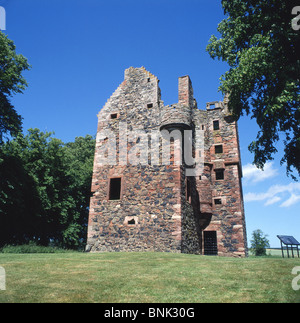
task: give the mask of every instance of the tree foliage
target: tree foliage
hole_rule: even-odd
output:
[[[250,143],[249,150],[254,153],[254,163],[262,169],[267,160],[271,160],[277,151],[276,145],[282,133],[284,137],[284,153],[280,163],[286,163],[287,173],[296,180],[296,175],[300,175],[300,58],[300,31],[295,31],[292,27],[292,8],[298,4],[293,0],[222,0],[222,4],[226,18],[218,24],[219,39],[213,35],[210,39],[207,50],[211,57],[220,59],[228,63],[229,69],[221,78],[220,91],[229,94],[229,107],[236,120],[245,113],[255,119],[260,129],[254,142]]]
[[[262,231],[258,229],[258,230],[253,231],[252,236],[251,245],[251,249],[255,256],[265,256],[266,254],[266,248],[269,248],[270,246],[269,241]]]
[[[52,137],[52,133],[44,133],[36,129],[30,129],[26,136],[20,134],[14,139],[2,145],[0,160],[0,183],[1,187],[0,194],[0,245],[11,243],[16,244],[25,243],[31,240],[43,245],[48,245],[50,241],[58,245],[70,248],[76,248],[85,242],[88,215],[88,211],[94,152],[94,139],[90,136],[76,138],[74,142],[65,144],[60,140]]]
[[[27,86],[27,82],[22,75],[22,72],[30,68],[26,58],[20,54],[16,54],[16,48],[13,42],[7,38],[7,36],[0,31],[0,145],[2,142],[4,137],[8,135],[15,136],[21,129],[22,123],[22,119],[13,106],[10,101],[10,97],[14,94],[23,92]]]

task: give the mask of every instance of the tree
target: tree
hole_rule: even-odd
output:
[[[9,243],[20,244],[33,240],[42,245],[48,245],[50,241],[60,246],[70,248],[79,248],[85,243],[93,163],[95,140],[90,136],[76,138],[74,143],[65,144],[60,140],[52,137],[52,133],[44,133],[37,129],[28,129],[28,135],[18,134],[16,138],[3,144],[1,149],[0,176],[0,245]]]
[[[2,161],[0,163],[0,240],[0,246],[7,244],[17,244],[26,243],[33,238],[35,230],[34,225],[36,222],[36,214],[38,214],[40,208],[36,185],[32,177],[28,174],[27,170],[24,166],[23,161],[19,155],[14,150],[14,146],[8,151],[0,150],[0,157]]]
[[[78,247],[81,245],[85,245],[87,233],[88,218],[91,193],[91,184],[93,168],[95,144],[95,140],[91,135],[87,135],[84,137],[76,137],[74,142],[67,143],[64,148],[65,150],[65,160],[67,164],[68,174],[71,179],[71,184],[69,188],[68,194],[70,194],[75,202],[72,211],[73,212],[72,219],[69,223],[68,228],[64,231],[63,238],[64,245],[65,245],[71,248]]]
[[[1,225],[2,229],[9,235],[8,242],[20,243],[35,239],[42,244],[48,244],[50,239],[56,237],[59,231],[59,227],[64,220],[62,212],[63,205],[68,202],[68,197],[64,196],[63,189],[67,184],[67,179],[64,173],[63,153],[62,142],[54,138],[51,138],[51,133],[45,133],[41,132],[37,129],[29,129],[27,136],[20,133],[12,140],[2,145],[1,181],[2,183],[1,188],[0,213],[2,222],[5,217],[6,226]],[[14,174],[14,168],[17,170]]]
[[[233,116],[237,120],[245,113],[255,119],[260,129],[254,142],[249,145],[249,149],[254,155],[254,162],[258,168],[263,168],[266,161],[274,159],[274,155],[277,151],[276,144],[280,139],[281,133],[284,137],[284,153],[281,159],[281,164],[286,163],[287,174],[295,180],[300,173],[300,53],[299,31],[295,31],[292,27],[292,9],[298,4],[293,0],[222,0],[222,4],[226,17],[218,26],[218,30],[221,35],[219,39],[214,35],[210,38],[207,50],[211,57],[220,59],[228,63],[229,69],[221,78],[220,90],[225,94],[229,94],[229,107]]]
[[[266,254],[266,248],[268,248],[270,247],[269,242],[266,235],[260,230],[259,229],[252,232],[251,249],[255,256],[265,256]]]
[[[27,86],[27,82],[22,75],[22,72],[30,68],[26,58],[20,54],[16,54],[16,48],[13,41],[9,40],[5,34],[0,31],[0,144],[2,143],[5,136],[8,135],[15,136],[21,129],[22,123],[22,119],[13,106],[10,101],[10,97],[14,94],[23,92]]]

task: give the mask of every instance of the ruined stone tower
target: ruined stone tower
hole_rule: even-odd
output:
[[[87,251],[97,252],[108,251],[152,251],[189,253],[210,255],[247,256],[246,234],[241,179],[241,165],[237,127],[227,109],[227,97],[224,101],[207,103],[206,110],[198,110],[190,78],[186,76],[179,78],[179,103],[165,107],[160,95],[159,80],[144,68],[131,68],[125,70],[125,79],[112,95],[98,114],[98,126],[92,186],[88,231]],[[201,159],[200,167],[196,173],[195,166],[187,163],[185,149],[190,141],[193,160]],[[196,134],[202,135],[202,151],[196,144]],[[164,142],[169,138],[169,155],[165,155]]]

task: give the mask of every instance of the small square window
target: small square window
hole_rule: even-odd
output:
[[[222,205],[222,199],[221,198],[217,198],[215,199],[214,200],[214,204],[217,205]]]
[[[219,130],[220,129],[219,120],[215,120],[214,122],[213,120],[213,130]]]
[[[216,145],[215,148],[215,154],[223,153],[223,145]]]
[[[149,103],[148,105],[147,103],[147,107],[148,109],[153,108],[153,103]]]
[[[118,114],[117,113],[113,113],[112,115],[111,113],[111,119],[117,119],[118,118]]]
[[[224,180],[224,170],[216,170],[216,180]]]

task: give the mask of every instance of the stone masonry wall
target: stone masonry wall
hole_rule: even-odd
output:
[[[203,228],[203,231],[216,231],[218,242],[218,255],[243,256],[247,255],[247,251],[245,221],[243,203],[243,197],[241,183],[241,168],[239,147],[236,124],[230,117],[224,113],[225,110],[221,108],[207,109],[206,130],[206,169],[208,176],[204,174],[201,179],[198,179],[198,185],[199,193],[204,203],[207,208],[208,198],[211,198],[211,205],[212,209],[210,222],[204,224],[209,226]],[[224,180],[217,180],[216,172],[221,169],[224,173]],[[219,130],[213,130],[213,121],[219,120]],[[203,191],[210,191],[203,186],[211,187],[211,193],[203,197]],[[222,145],[223,153],[216,153],[216,146]],[[200,209],[204,214],[210,212],[205,210],[201,205]],[[215,204],[216,199],[221,200],[221,204]],[[207,181],[210,176],[210,181]]]
[[[181,252],[181,182],[179,166],[146,165],[102,166],[97,158],[105,136],[99,134],[109,130],[116,134],[117,147],[120,148],[120,140],[123,135],[119,133],[119,126],[121,122],[126,123],[127,129],[134,134],[138,130],[143,130],[147,132],[159,130],[160,122],[160,92],[157,79],[144,69],[126,69],[124,81],[108,101],[99,114],[98,132],[92,186],[93,195],[90,206],[90,211],[87,250],[96,251],[144,251],[148,250]],[[122,199],[115,201],[108,200],[109,179],[120,176],[122,184]],[[132,143],[129,138],[126,149],[129,154]],[[109,119],[112,113],[119,115],[116,119]],[[132,219],[136,220],[134,225],[128,224]],[[119,152],[117,153],[117,162],[120,158]],[[133,141],[139,138],[137,134]]]
[[[236,124],[231,120],[225,103],[219,102],[214,109],[198,110],[193,94],[192,84],[188,76],[179,78],[179,103],[169,106],[163,106],[158,78],[143,68],[130,68],[125,71],[125,79],[108,100],[99,113],[93,176],[88,231],[87,251],[97,252],[114,251],[155,251],[203,254],[205,250],[204,232],[209,231],[216,231],[218,254],[228,256],[247,256],[246,234],[241,181],[241,170],[238,137]],[[186,177],[184,162],[179,166],[175,159],[182,154],[181,142],[176,139],[171,144],[171,156],[169,165],[162,165],[162,146],[153,158],[150,154],[153,144],[152,139],[161,129],[178,130],[183,133],[183,129],[205,130],[204,170],[200,177]],[[115,178],[121,178],[120,200],[109,200],[111,180]],[[216,179],[217,170],[224,170],[224,180]],[[212,124],[214,120],[219,120],[220,130],[214,130]],[[223,147],[223,152],[215,152],[218,145]],[[215,204],[216,198],[222,204]],[[160,139],[161,145],[164,139]]]

